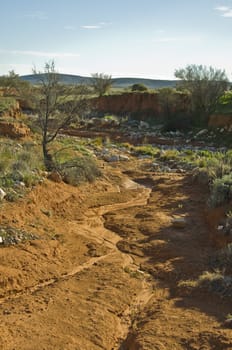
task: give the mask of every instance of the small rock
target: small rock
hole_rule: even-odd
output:
[[[147,122],[141,121],[140,120],[139,129],[148,129],[149,128],[149,124]]]
[[[1,188],[0,189],[0,200],[3,200],[6,195],[5,191]]]
[[[119,161],[119,156],[117,155],[106,155],[102,158],[107,162],[115,162]]]
[[[53,181],[58,183],[62,182],[62,178],[60,174],[56,171],[54,171],[50,173],[48,177],[48,179],[52,180]]]
[[[10,315],[11,313],[11,311],[9,310],[4,310],[3,313],[5,315]]]
[[[173,227],[178,228],[185,228],[185,227],[187,223],[185,218],[180,217],[178,218],[174,218],[172,221],[172,223]]]
[[[208,129],[203,129],[199,131],[195,136],[196,137],[202,136],[208,133]]]
[[[0,236],[0,244],[3,244],[4,243],[3,239],[4,238]]]
[[[226,320],[225,319],[224,326],[228,328],[232,328],[232,318],[230,318]]]
[[[128,161],[131,159],[126,155],[119,155],[119,160],[122,161]]]

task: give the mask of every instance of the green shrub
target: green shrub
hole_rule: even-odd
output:
[[[30,172],[23,174],[23,178],[22,180],[25,184],[26,187],[30,187],[34,186],[39,182],[40,178],[38,174]]]
[[[148,89],[144,84],[140,83],[135,83],[137,84],[133,84],[131,87],[131,91],[141,91],[139,92],[147,91]]]
[[[133,148],[134,153],[138,155],[140,154],[142,155],[146,155],[153,156],[157,155],[159,151],[158,148],[154,147],[151,145],[144,145],[142,146],[130,146],[130,148]]]
[[[0,97],[0,113],[4,112],[16,107],[17,105],[17,103],[15,99],[11,97]]]
[[[222,178],[216,178],[213,182],[211,187],[211,191],[209,200],[209,204],[213,207],[216,207],[231,200],[232,198],[232,174],[230,174],[222,176]]]
[[[22,145],[15,142],[15,141],[3,138],[4,139],[0,139],[0,186],[5,190],[7,194],[5,199],[9,201],[14,201],[23,196],[27,192],[26,187],[30,187],[38,183],[41,178],[39,171],[43,169],[43,165],[40,146],[35,147],[35,145],[23,144]]]
[[[85,156],[87,157],[78,157],[69,161],[62,163],[58,168],[58,170],[62,176],[65,182],[74,186],[76,186],[84,182],[92,182],[98,177],[102,174],[101,173],[95,162],[93,158],[89,156]]]
[[[229,272],[230,271],[232,266],[232,242],[225,247],[226,248],[221,249],[214,254],[211,258],[211,260],[210,262],[213,268],[215,269],[219,269],[226,272],[228,268]]]
[[[162,155],[160,156],[160,160],[165,161],[171,160],[178,159],[180,154],[178,150],[174,149],[170,149],[165,151],[164,151]]]

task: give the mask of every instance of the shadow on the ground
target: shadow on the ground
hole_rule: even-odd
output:
[[[229,311],[230,302],[226,299],[222,300],[220,296],[201,289],[185,290],[179,287],[180,281],[195,280],[204,272],[210,269],[209,260],[215,249],[210,241],[208,229],[205,219],[205,206],[207,195],[206,189],[193,182],[190,176],[177,176],[172,177],[165,175],[160,177],[138,178],[132,180],[152,189],[147,206],[124,209],[112,214],[108,212],[105,216],[105,227],[114,231],[123,238],[118,248],[126,253],[133,254],[135,261],[146,271],[151,275],[160,288],[168,288],[170,297],[176,300],[175,305],[180,308],[189,309],[198,309],[208,315],[214,316],[221,322]],[[185,217],[185,223],[182,227],[175,227],[172,222],[173,217]]]

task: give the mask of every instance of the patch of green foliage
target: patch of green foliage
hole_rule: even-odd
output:
[[[16,100],[14,98],[10,97],[0,97],[0,114],[4,112],[9,111],[11,109],[16,107]]]
[[[232,113],[232,91],[230,90],[228,91],[226,91],[223,96],[221,96],[218,102],[217,107],[215,113],[230,114]]]
[[[76,186],[84,182],[92,182],[101,175],[101,173],[91,153],[87,149],[84,145],[74,138],[63,137],[55,141],[52,150],[56,168],[66,183]]]
[[[213,182],[211,186],[211,192],[209,202],[210,205],[214,207],[227,203],[231,200],[232,200],[232,173],[224,175],[220,178],[216,178]]]
[[[148,91],[148,89],[144,84],[140,83],[136,83],[135,85],[134,83],[131,87],[131,91],[139,91],[141,92]]]
[[[148,144],[147,145],[135,146],[131,146],[130,148],[133,152],[134,153],[138,155],[148,155],[152,157],[154,157],[158,154],[159,150],[157,147],[153,147],[152,145]],[[126,145],[128,144],[123,144]]]
[[[19,144],[11,140],[5,139],[0,139],[0,187],[4,189],[7,194],[7,199],[11,201],[15,200],[25,193],[26,189],[36,184],[40,181],[43,168],[42,156],[40,151],[40,147],[32,143],[27,142],[25,143]]]

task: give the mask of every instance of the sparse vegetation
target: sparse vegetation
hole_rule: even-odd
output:
[[[35,145],[29,149],[27,144],[16,144],[16,142],[8,140],[1,140],[0,147],[0,187],[4,189],[7,194],[6,199],[13,201],[17,199],[25,193],[26,189],[38,183],[42,178],[43,166],[42,155],[39,147]]]
[[[16,102],[15,98],[11,97],[0,97],[0,114],[7,111],[11,110],[11,109],[16,107],[17,106],[17,102]]]
[[[31,87],[30,83],[27,82],[20,79],[19,75],[14,72],[14,70],[10,71],[9,71],[8,75],[0,76],[0,88],[2,89],[4,97],[5,96],[10,96],[23,97],[28,96],[29,91],[31,91]]]
[[[57,75],[54,62],[46,62],[43,74],[34,70],[34,74],[39,76],[40,82],[40,94],[38,95],[36,103],[39,123],[42,133],[42,145],[45,167],[49,170],[53,170],[55,165],[53,159],[49,146],[56,138],[58,134],[63,128],[68,126],[72,123],[77,122],[85,114],[89,107],[85,95],[81,93],[81,89],[76,97],[71,100],[67,100],[67,96],[72,96],[73,88],[72,86],[64,92],[59,84],[58,75]]]
[[[148,91],[148,89],[144,84],[140,83],[136,83],[135,85],[134,83],[131,87],[131,91],[139,91],[141,92]]]
[[[175,70],[175,74],[176,78],[180,79],[179,86],[183,89],[189,91],[191,100],[191,109],[197,123],[205,125],[207,124],[209,115],[213,113],[216,110],[218,102],[220,98],[225,92],[227,88],[228,84],[228,79],[224,70],[216,69],[212,67],[208,67],[201,65],[189,65],[184,68]]]
[[[84,182],[92,182],[101,175],[101,173],[92,155],[88,152],[86,148],[69,139],[62,139],[61,142],[57,142],[54,146],[58,150],[54,151],[54,162],[55,168],[61,175],[64,181],[69,184],[76,186]]]
[[[220,178],[216,178],[213,182],[211,186],[211,192],[210,196],[209,203],[212,207],[216,207],[223,204],[228,203],[232,198],[232,174],[226,174],[228,175],[224,175]]]
[[[92,75],[92,79],[91,84],[94,90],[99,96],[103,96],[107,92],[109,91],[112,85],[112,77],[109,75],[102,73],[95,73],[93,74]]]

